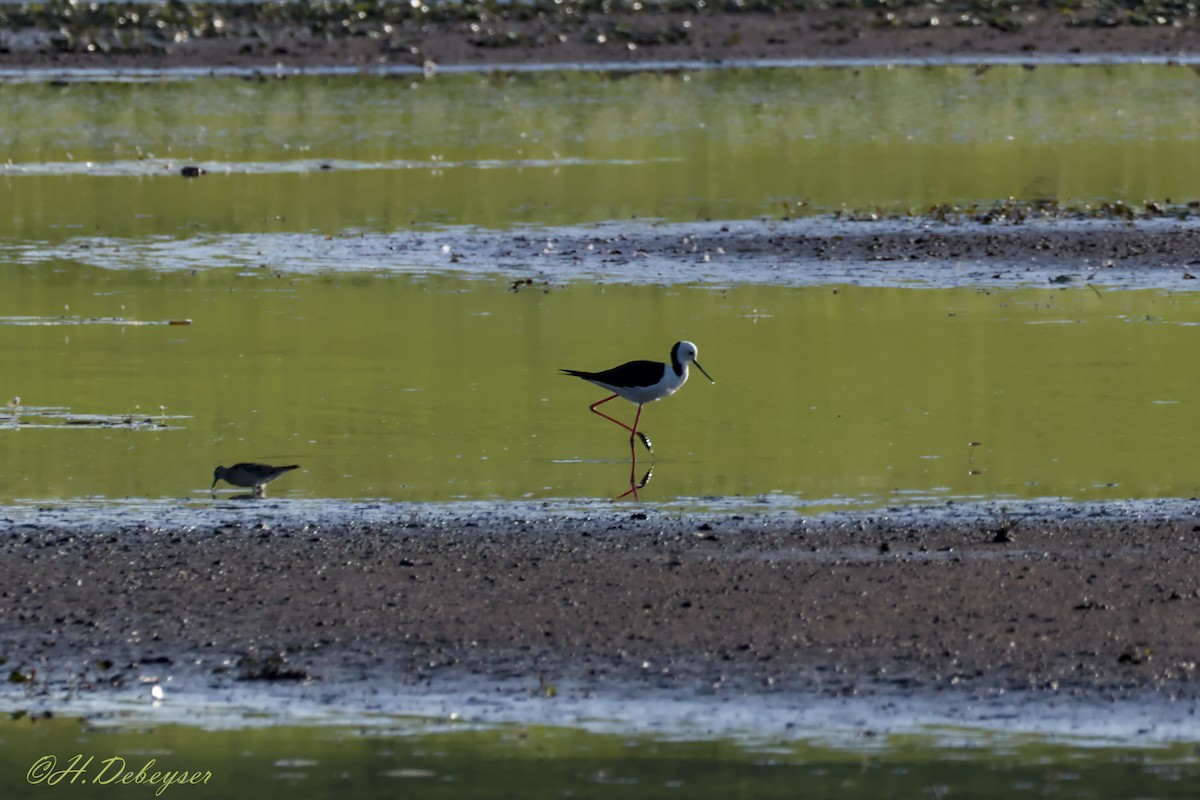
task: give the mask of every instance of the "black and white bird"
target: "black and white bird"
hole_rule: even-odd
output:
[[[689,341],[680,341],[672,345],[670,363],[645,360],[631,361],[610,369],[598,372],[563,369],[562,373],[584,379],[613,393],[609,396],[589,406],[589,410],[629,431],[632,451],[635,436],[640,438],[647,450],[652,452],[651,443],[648,437],[637,430],[642,408],[645,404],[664,398],[678,391],[689,378],[689,364],[694,364],[712,383],[716,382],[697,361],[697,346]],[[634,423],[631,427],[599,411],[598,406],[620,397],[638,405]]]
[[[299,465],[274,466],[258,463],[238,463],[230,467],[218,466],[214,469],[212,489],[214,491],[218,481],[223,480],[234,486],[253,489],[255,495],[262,496],[265,492],[264,486],[287,472],[297,469]]]

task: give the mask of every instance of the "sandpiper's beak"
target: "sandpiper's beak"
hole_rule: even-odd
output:
[[[692,361],[698,369],[709,379],[711,383],[715,384],[715,381],[699,363],[698,361]]]

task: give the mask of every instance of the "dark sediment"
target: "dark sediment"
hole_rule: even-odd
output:
[[[223,526],[215,529],[72,532],[28,526],[10,528],[0,540],[0,654],[21,674],[62,675],[75,668],[96,675],[95,663],[198,666],[214,679],[314,677],[330,684],[365,674],[389,675],[414,686],[430,678],[573,680],[597,687],[751,688],[842,693],[893,687],[907,692],[970,688],[1122,692],[1146,689],[1193,697],[1200,644],[1199,534],[1191,517],[1054,513],[1014,521],[984,513],[951,521],[922,521],[921,514],[845,518],[817,523],[749,515],[682,517],[616,511],[538,520],[496,517],[488,524],[449,517],[384,525]]]
[[[448,242],[460,257],[456,269],[468,272],[477,268],[517,275],[535,274],[538,282],[571,282],[580,272],[622,281],[727,282],[802,285],[857,283],[877,285],[986,286],[1072,284],[1088,281],[1112,287],[1191,289],[1200,260],[1200,226],[1191,214],[1179,218],[1118,221],[1110,219],[1042,218],[1032,222],[982,223],[974,219],[948,223],[923,216],[864,221],[820,217],[792,220],[760,220],[719,223],[646,224],[614,222],[595,225],[508,232],[476,231],[457,237],[451,232],[418,232],[387,242],[390,249],[432,252]],[[369,256],[380,244],[365,240],[359,244]]]
[[[0,12],[0,67],[66,67],[147,68],[231,66],[251,68],[454,64],[458,65],[592,63],[629,64],[657,61],[725,61],[735,59],[861,59],[1122,54],[1172,56],[1195,52],[1200,42],[1200,26],[1185,6],[1165,4],[1159,7],[1089,0],[1064,8],[1040,3],[964,4],[949,10],[944,4],[901,1],[884,5],[796,2],[698,5],[684,2],[600,4],[568,1],[559,3],[461,4],[414,9],[409,3],[223,3],[149,4],[103,3],[89,6],[53,3]]]

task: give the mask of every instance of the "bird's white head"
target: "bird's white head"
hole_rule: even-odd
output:
[[[713,383],[716,382],[697,361],[698,349],[696,345],[689,341],[679,341],[672,347],[672,358],[674,362],[681,365],[685,365],[689,362],[694,363],[699,370]]]

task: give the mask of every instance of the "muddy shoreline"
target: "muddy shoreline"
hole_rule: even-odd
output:
[[[368,703],[338,686],[400,686],[417,693],[435,684],[520,685],[544,696],[559,685],[583,695],[625,686],[635,696],[677,691],[700,697],[815,694],[824,697],[1006,692],[1041,698],[1158,696],[1196,701],[1200,646],[1200,528],[1190,504],[1117,511],[1062,507],[1010,517],[984,509],[948,517],[916,509],[815,519],[756,513],[678,514],[623,506],[543,515],[398,512],[393,520],[278,520],[248,507],[186,522],[105,522],[89,529],[45,519],[0,519],[0,655],[9,675],[5,706],[71,709],[71,698],[101,696],[172,678],[200,693],[238,686],[268,686],[285,697],[316,687],[333,703]],[[754,59],[919,58],[1088,54],[1178,56],[1200,50],[1200,27],[1188,20],[1080,25],[1048,12],[1027,12],[1014,24],[942,25],[935,10],[914,8],[887,26],[865,11],[600,15],[570,21],[497,19],[478,27],[456,20],[397,26],[383,35],[317,37],[304,27],[271,26],[252,35],[89,48],[87,40],[56,41],[51,29],[0,29],[0,69],[272,68],[548,64]],[[1198,234],[1194,226],[1152,231],[1141,225],[1090,233],[1013,225],[980,233],[881,231],[864,222],[859,236],[773,238],[768,222],[752,232],[716,231],[698,247],[672,234],[656,245],[666,260],[703,257],[705,251],[851,263],[973,259],[986,271],[994,256],[1078,267],[1086,275],[1115,264],[1191,282]],[[530,243],[496,242],[528,269]],[[624,243],[608,256],[632,262],[646,246]]]
[[[165,20],[160,28],[147,12],[140,28],[126,16],[85,19],[81,8],[61,20],[53,14],[0,17],[0,69],[99,68],[103,69],[375,67],[407,65],[434,71],[440,64],[462,66],[606,64],[623,65],[658,62],[711,62],[758,60],[917,59],[1123,55],[1183,57],[1200,51],[1200,24],[1186,16],[1150,16],[1115,4],[1085,3],[1070,14],[1024,4],[951,14],[936,5],[898,4],[896,9],[778,8],[740,11],[667,7],[655,11],[603,13],[569,2],[530,12],[492,8],[466,18],[402,11],[394,18],[376,11],[360,19],[351,8],[341,17],[322,8],[312,20],[292,19],[303,14],[239,16],[228,6],[215,6],[213,12]]]
[[[1019,511],[907,509],[812,519],[768,513],[676,514],[622,507],[583,513],[402,512],[391,521],[290,523],[245,510],[182,527],[102,526],[92,529],[9,520],[0,533],[0,655],[18,684],[9,687],[6,705],[65,708],[64,697],[104,697],[148,680],[209,691],[259,685],[287,695],[312,685],[341,705],[370,704],[355,686],[395,685],[410,693],[454,684],[523,686],[531,696],[554,686],[571,686],[576,697],[609,690],[725,697],[741,694],[840,698],[893,693],[906,698],[968,692],[1111,700],[1149,691],[1159,697],[1196,700],[1200,646],[1199,525],[1186,503],[1115,510],[1058,506]]]
[[[1200,219],[1191,213],[1177,218],[1153,217],[1134,220],[1054,218],[1017,222],[946,221],[920,216],[861,221],[822,215],[798,219],[695,222],[616,221],[568,226],[530,226],[500,231],[463,226],[390,233],[357,232],[338,237],[291,233],[274,236],[271,247],[284,272],[302,274],[331,270],[430,273],[507,282],[511,291],[551,291],[580,280],[628,285],[688,284],[692,285],[865,286],[1016,288],[1026,287],[1190,291],[1200,290]],[[59,244],[0,246],[0,254],[29,265],[64,257],[99,268],[120,269],[138,258],[165,271],[194,269],[194,262],[168,243],[124,240],[117,243],[82,237]],[[228,263],[257,268],[261,261],[235,237],[200,234],[207,249]]]
[[[570,283],[584,273],[589,279],[634,284],[652,283],[802,285],[1029,287],[1193,290],[1200,265],[1200,226],[1191,214],[1171,218],[1113,219],[1043,218],[1029,221],[962,219],[949,222],[924,216],[855,220],[822,216],[796,219],[682,223],[611,222],[588,226],[521,229],[515,232],[465,231],[412,232],[383,241],[366,236],[347,243],[342,259],[363,263],[385,251],[409,253],[417,263],[445,261],[448,272],[472,275],[499,273],[513,279],[512,291],[541,290]],[[340,260],[327,248],[324,253],[326,264]],[[437,255],[448,247],[454,257]]]

